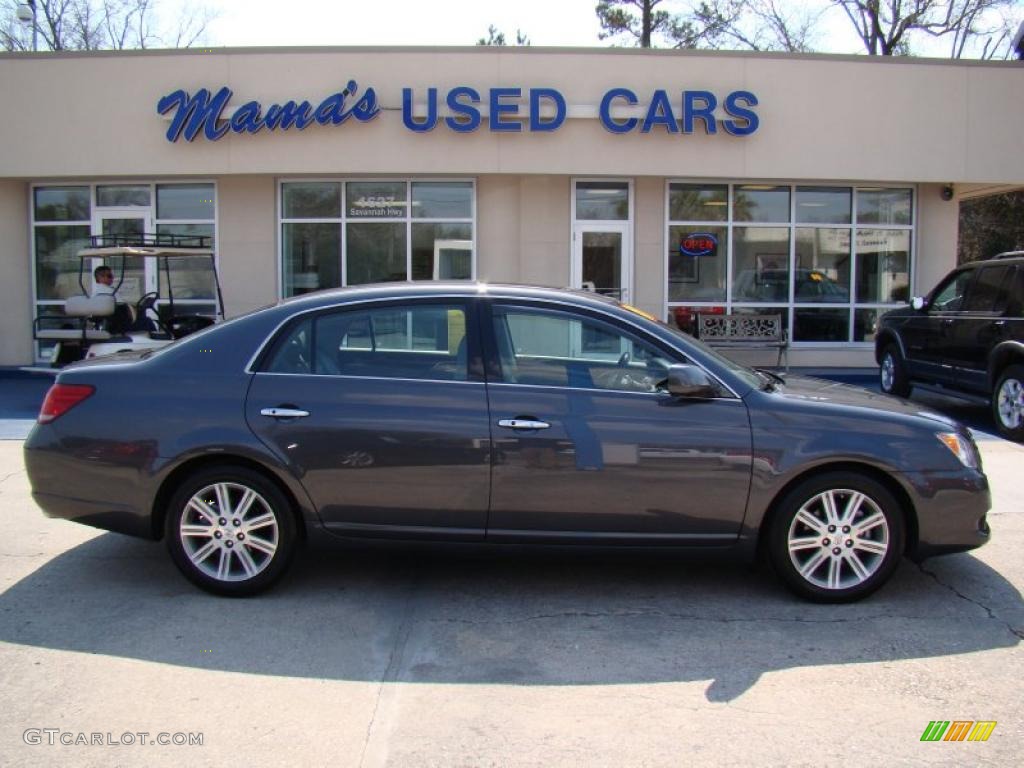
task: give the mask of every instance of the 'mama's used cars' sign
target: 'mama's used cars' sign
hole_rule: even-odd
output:
[[[180,88],[159,99],[157,113],[171,117],[166,136],[169,142],[191,141],[200,135],[214,142],[229,133],[254,134],[264,131],[303,130],[313,124],[338,126],[350,120],[369,123],[383,111],[373,87],[361,91],[356,81],[350,79],[345,88],[322,99],[317,105],[307,100],[265,105],[253,99],[231,109],[232,90],[225,85],[215,92],[203,87],[192,94]],[[413,88],[403,88],[401,113],[404,126],[411,131],[424,134],[440,126],[461,134],[478,130],[485,119],[490,132],[552,132],[560,129],[570,112],[564,97],[557,89],[532,87],[524,92],[529,112],[521,112],[524,89],[516,87],[493,87],[483,94],[470,86],[457,86],[443,94],[436,88],[426,88],[426,103],[415,104]],[[634,132],[649,133],[657,128],[668,133],[693,134],[699,124],[705,134],[751,135],[759,128],[756,95],[740,89],[721,97],[707,90],[683,90],[671,97],[665,89],[654,90],[645,106],[633,90],[619,87],[605,91],[595,115],[609,132],[618,134]],[[715,114],[720,107],[725,117]]]

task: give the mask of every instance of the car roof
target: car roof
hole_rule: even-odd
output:
[[[620,306],[615,299],[585,290],[520,284],[489,283],[478,281],[423,281],[419,282],[391,282],[367,284],[342,288],[325,289],[284,299],[279,303],[293,308],[327,306],[336,303],[382,299],[463,297],[488,296],[499,298],[524,298],[555,301],[604,309]]]

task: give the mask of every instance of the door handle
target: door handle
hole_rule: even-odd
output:
[[[274,407],[261,409],[260,415],[273,418],[296,418],[307,417],[311,414],[305,410],[289,407]]]
[[[502,419],[497,422],[498,426],[516,430],[536,430],[550,428],[550,424],[542,421],[526,418],[517,418],[513,419]]]

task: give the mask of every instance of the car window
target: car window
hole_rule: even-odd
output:
[[[1016,269],[1016,278],[1013,282],[1009,294],[1005,313],[1007,317],[1020,318],[1024,317],[1024,267],[1018,266]]]
[[[667,378],[668,367],[676,361],[654,346],[602,322],[564,312],[525,308],[496,306],[494,310],[494,329],[501,369],[501,381],[509,383],[651,393],[658,390],[658,384]]]
[[[1008,265],[983,267],[977,270],[977,277],[971,285],[964,303],[964,310],[975,312],[1000,313],[1006,309],[1009,284],[1013,277],[1013,267]]]
[[[286,332],[273,349],[264,368],[268,372],[282,373],[446,380],[466,380],[468,368],[466,316],[463,306],[436,304],[413,305],[331,312],[304,320]]]
[[[973,274],[973,270],[964,270],[953,275],[937,289],[929,307],[931,311],[939,312],[960,311],[966,290]]]

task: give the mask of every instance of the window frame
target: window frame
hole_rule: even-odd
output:
[[[275,195],[276,245],[276,292],[279,300],[302,294],[285,294],[284,224],[333,224],[339,228],[340,255],[339,253],[340,287],[348,287],[347,270],[348,250],[347,225],[354,223],[403,224],[405,231],[405,257],[406,279],[395,283],[429,283],[433,280],[413,280],[412,248],[413,224],[469,224],[471,228],[471,273],[466,282],[476,281],[478,272],[478,187],[476,177],[450,176],[317,176],[313,177],[282,177],[277,180]],[[469,183],[471,191],[471,216],[467,218],[415,218],[411,211],[413,183]],[[404,217],[351,217],[347,215],[346,195],[348,182],[389,183],[404,182],[406,189],[406,213]],[[340,217],[284,217],[283,205],[285,184],[328,183],[340,185]]]
[[[259,375],[315,377],[319,379],[368,379],[388,381],[408,381],[457,384],[481,383],[485,381],[482,347],[479,332],[478,307],[472,298],[462,295],[378,299],[371,299],[335,304],[307,309],[293,314],[279,322],[265,338],[245,369],[245,373]],[[465,314],[467,349],[467,373],[465,379],[454,379],[390,376],[371,376],[340,373],[316,373],[316,323],[322,317],[349,312],[371,312],[393,308],[400,309],[436,305],[461,308]],[[308,321],[312,332],[310,342],[311,356],[309,373],[270,371],[267,367],[281,346],[297,326]]]
[[[664,182],[663,217],[663,320],[669,323],[676,307],[694,308],[721,307],[727,314],[741,310],[781,312],[785,321],[792,349],[872,349],[875,340],[856,341],[857,319],[860,311],[875,311],[880,315],[886,311],[907,305],[907,301],[887,302],[858,302],[856,294],[858,271],[857,235],[860,230],[906,231],[910,233],[907,276],[908,302],[916,273],[920,210],[918,185],[909,183],[888,183],[821,181],[812,182],[767,180],[705,179],[681,177],[667,177]],[[669,287],[671,228],[680,226],[695,228],[716,226],[726,229],[726,292],[723,300],[671,300]],[[769,302],[737,301],[733,298],[735,229],[740,227],[787,228],[789,233],[788,270],[790,274],[787,300]],[[796,302],[797,232],[803,229],[836,229],[849,231],[850,240],[848,301],[844,302]],[[674,184],[727,187],[727,215],[723,221],[675,220],[670,218],[672,188]],[[735,218],[735,196],[737,187],[752,186],[790,187],[790,203],[789,222],[749,222]],[[797,221],[797,190],[811,188],[836,189],[841,187],[851,189],[850,223],[803,223]],[[858,224],[858,190],[879,189],[909,190],[911,198],[910,224]],[[847,332],[845,341],[796,341],[794,333],[797,310],[841,309],[847,311]]]

